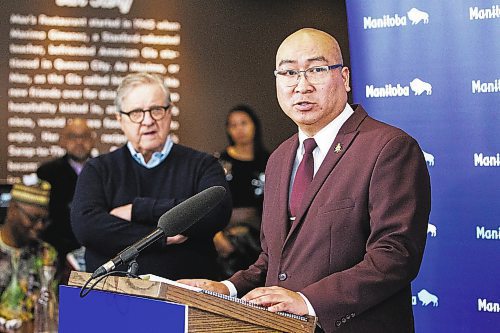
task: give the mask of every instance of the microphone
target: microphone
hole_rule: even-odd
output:
[[[219,204],[226,192],[225,188],[221,186],[213,186],[200,192],[177,205],[162,215],[159,219],[157,229],[125,249],[113,258],[94,271],[91,278],[96,278],[105,274],[111,271],[117,266],[127,262],[137,257],[140,251],[149,246],[162,237],[171,237],[180,234],[191,226],[211,211],[215,206]]]

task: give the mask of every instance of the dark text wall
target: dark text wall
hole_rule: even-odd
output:
[[[64,153],[58,144],[60,131],[70,117],[85,117],[97,132],[99,141],[95,154],[104,153],[122,144],[125,140],[114,117],[115,109],[112,105],[115,89],[124,75],[136,71],[156,72],[165,76],[176,104],[172,132],[181,143],[208,152],[220,151],[227,144],[224,129],[225,116],[230,107],[241,102],[253,106],[263,122],[265,143],[269,149],[273,149],[296,130],[295,126],[281,111],[276,100],[273,74],[276,48],[286,35],[302,27],[318,27],[337,36],[344,51],[345,63],[349,64],[345,7],[342,2],[320,1],[224,1],[201,2],[197,1],[111,1],[105,2],[66,0],[32,1],[22,0],[3,4],[0,54],[9,64],[0,68],[0,138],[4,144],[0,145],[0,182],[11,182],[23,174],[33,172],[39,163]]]

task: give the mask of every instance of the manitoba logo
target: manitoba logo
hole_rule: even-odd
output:
[[[420,95],[425,92],[427,96],[432,94],[432,88],[431,84],[423,81],[418,78],[416,78],[410,82],[410,87],[414,93],[414,95]]]
[[[431,237],[436,237],[437,235],[437,228],[434,224],[428,223],[427,234],[430,234]]]
[[[369,29],[388,28],[392,28],[402,26],[406,26],[408,19],[411,23],[411,25],[415,25],[420,23],[427,24],[429,23],[429,14],[416,8],[411,8],[405,15],[401,16],[397,14],[391,15],[388,14],[378,18],[374,18],[370,16],[363,18],[364,28],[365,30]]]
[[[432,85],[418,78],[414,78],[408,85],[403,85],[399,83],[395,84],[385,84],[384,86],[366,85],[366,90],[365,90],[367,98],[374,98],[397,97],[406,97],[410,96],[410,88],[414,95],[418,96],[423,94],[428,95],[432,95]]]
[[[481,312],[500,313],[500,303],[491,301],[488,300],[483,298],[484,299],[477,299],[478,311]]]
[[[500,5],[494,5],[490,7],[492,8],[488,8],[470,7],[469,10],[469,19],[472,20],[481,20],[492,19],[496,19],[500,18]]]
[[[410,20],[412,25],[415,25],[421,22],[425,24],[429,23],[429,14],[425,12],[419,10],[415,8],[411,8],[407,13],[408,17]]]
[[[484,154],[482,152],[478,153],[474,153],[474,158],[473,156],[474,163],[474,167],[500,167],[500,153],[496,153],[496,155],[490,155]]]
[[[486,240],[500,240],[500,227],[497,227],[497,229],[490,229],[486,228],[483,226],[476,226],[476,237],[477,239]]]
[[[422,150],[423,155],[426,162],[429,166],[434,166],[435,162],[435,156]]]
[[[419,301],[420,301],[422,306],[427,306],[431,304],[434,308],[438,306],[438,297],[425,289],[420,290],[417,295]],[[418,304],[415,296],[413,296],[412,299],[412,304],[414,305]]]
[[[497,79],[490,82],[486,82],[479,80],[473,80],[472,83],[472,92],[473,94],[482,93],[499,93],[500,91],[500,79]]]

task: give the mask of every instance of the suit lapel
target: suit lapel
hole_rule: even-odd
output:
[[[358,133],[358,127],[367,115],[361,106],[353,107],[355,110],[354,114],[345,122],[339,131],[323,162],[317,172],[308,189],[304,195],[302,203],[297,213],[296,219],[293,224],[287,238],[303,223],[304,217],[312,202],[328,177],[332,172],[334,168],[347,151]]]

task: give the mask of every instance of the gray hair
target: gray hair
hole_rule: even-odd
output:
[[[117,110],[121,110],[121,104],[124,97],[129,91],[132,88],[139,85],[156,84],[164,91],[167,98],[170,102],[170,92],[162,77],[160,75],[142,72],[132,73],[124,77],[122,81],[118,87],[116,92],[115,103]]]

